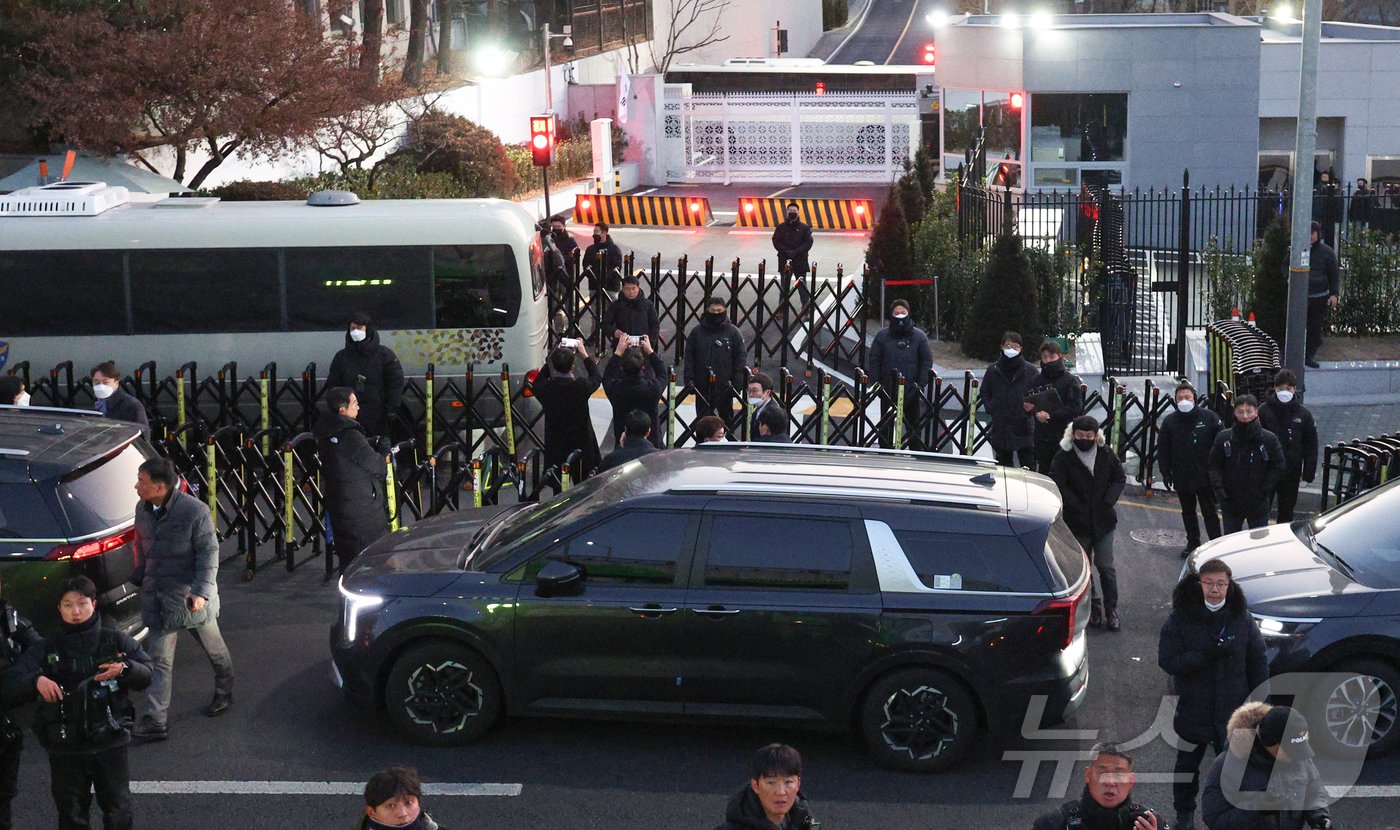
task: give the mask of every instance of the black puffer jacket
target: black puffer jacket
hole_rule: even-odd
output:
[[[1039,444],[1060,443],[1066,428],[1074,418],[1083,413],[1084,403],[1083,385],[1076,375],[1068,371],[1063,359],[1043,364],[1033,380],[1027,394],[1031,396],[1052,388],[1060,398],[1060,405],[1048,410],[1049,419],[1043,423],[1036,418],[1034,426],[1035,441]]]
[[[1158,464],[1163,480],[1180,492],[1195,492],[1210,488],[1210,456],[1216,437],[1222,428],[1220,418],[1208,408],[1198,406],[1188,413],[1173,411],[1164,418],[1159,431]]]
[[[1308,814],[1330,816],[1326,807],[1327,795],[1319,772],[1312,759],[1285,764],[1272,756],[1256,737],[1247,758],[1240,758],[1230,751],[1217,755],[1203,781],[1201,800],[1202,817],[1208,830],[1304,830]]]
[[[747,380],[745,343],[742,334],[727,318],[718,327],[709,324],[702,319],[688,332],[684,357],[684,380],[707,394],[708,373],[712,370],[721,389],[727,384],[732,384],[734,389],[742,394]]]
[[[794,276],[806,276],[809,271],[808,255],[813,245],[813,237],[811,227],[799,219],[791,221],[786,220],[775,229],[772,240],[778,259],[779,273],[785,264],[791,263],[791,271]]]
[[[623,433],[626,415],[633,410],[645,411],[651,421],[651,443],[658,448],[664,448],[665,436],[660,430],[658,414],[661,398],[667,387],[669,375],[664,364],[658,355],[654,353],[649,357],[644,371],[631,376],[622,369],[622,359],[615,354],[609,360],[604,370],[602,384],[613,410],[613,434],[615,439],[620,439]]]
[[[603,382],[596,363],[592,357],[576,359],[573,371],[570,375],[554,375],[552,367],[547,364],[542,368],[533,383],[533,393],[540,403],[544,418],[545,464],[552,468],[564,463],[574,450],[581,451],[582,468],[573,473],[581,477],[592,474],[602,460],[590,414],[589,399]]]
[[[1137,818],[1147,812],[1148,808],[1133,801],[1131,791],[1121,804],[1113,808],[1104,807],[1094,800],[1086,787],[1080,799],[1065,804],[1039,816],[1033,826],[1033,830],[1069,830],[1071,816],[1077,816],[1081,822],[1072,830],[1132,830]],[[1171,830],[1165,819],[1158,815],[1158,830]]]
[[[1287,475],[1300,476],[1303,481],[1310,482],[1315,478],[1318,459],[1318,433],[1312,413],[1295,398],[1286,405],[1272,397],[1259,407],[1259,420],[1265,430],[1272,431],[1282,447],[1287,463]]]
[[[1251,698],[1262,700],[1266,691],[1260,688],[1269,678],[1263,638],[1248,609],[1244,593],[1237,583],[1230,583],[1224,608],[1212,613],[1204,604],[1199,574],[1188,574],[1174,589],[1172,609],[1159,636],[1158,664],[1171,678],[1173,692],[1179,696],[1173,726],[1179,736],[1193,742],[1223,742],[1228,738],[1227,723],[1237,708]]]
[[[1335,251],[1323,241],[1319,241],[1311,245],[1310,252],[1308,293],[1310,297],[1339,295],[1340,290],[1340,276],[1338,262]]]
[[[399,410],[404,384],[404,373],[400,361],[390,348],[381,344],[377,330],[368,324],[365,340],[355,343],[346,332],[345,347],[334,356],[327,376],[327,387],[346,387],[354,390],[360,407],[357,419],[369,436],[387,435],[388,430],[388,417]]]
[[[1002,453],[1033,447],[1035,437],[1033,416],[1024,409],[1025,399],[1038,373],[1035,367],[1018,355],[1014,358],[1002,357],[988,367],[981,382],[980,392],[990,419],[989,442],[995,452]]]
[[[747,784],[743,789],[731,797],[727,805],[724,822],[714,830],[808,830],[819,825],[811,814],[810,802],[799,792],[795,803],[789,812],[785,824],[780,828],[768,820],[757,795]]]
[[[659,316],[654,303],[639,291],[637,298],[629,300],[621,295],[609,305],[605,312],[601,328],[611,342],[614,332],[620,329],[624,334],[635,335],[648,335],[653,349],[660,350],[659,333]]]
[[[1092,474],[1078,456],[1072,442],[1072,427],[1066,427],[1060,450],[1051,461],[1050,476],[1059,488],[1063,502],[1063,518],[1076,537],[1092,541],[1103,537],[1116,527],[1116,504],[1126,485],[1126,475],[1121,463],[1107,446],[1102,431],[1097,434],[1097,447]]]
[[[908,331],[898,332],[893,324],[880,330],[875,336],[869,352],[869,370],[871,379],[881,384],[882,388],[892,391],[896,372],[903,376],[908,387],[927,383],[932,365],[932,351],[927,335],[919,328],[912,325],[912,320],[907,320]]]
[[[1246,516],[1267,510],[1269,499],[1286,469],[1286,460],[1280,443],[1273,433],[1262,428],[1257,419],[1247,424],[1238,424],[1222,431],[1216,436],[1210,456],[1210,478],[1222,509],[1230,509],[1239,515]]]
[[[625,263],[624,254],[616,243],[609,239],[604,242],[595,242],[586,249],[581,260],[581,268],[588,280],[589,290],[593,292],[603,289],[613,292],[620,290],[622,273]]]
[[[364,429],[354,420],[338,414],[321,416],[315,430],[317,447],[322,466],[326,505],[331,516],[331,531],[339,552],[347,561],[388,531],[386,488],[387,469],[384,457],[369,445]]]

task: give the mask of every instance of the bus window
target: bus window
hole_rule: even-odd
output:
[[[180,250],[136,250],[129,253],[134,334],[280,331],[282,326],[277,254],[276,249],[184,249]]]
[[[436,327],[444,329],[469,328],[506,328],[514,325],[518,317],[521,301],[521,285],[513,250],[510,245],[455,245],[433,247],[433,265],[436,311]]]
[[[365,311],[379,330],[432,328],[433,320],[430,247],[379,247],[285,248],[287,306],[290,329],[294,331],[315,331],[342,328],[353,311]]]
[[[4,308],[0,321],[0,337],[22,336],[126,334],[127,328],[121,251],[0,251],[0,303]]]
[[[530,248],[531,262],[532,290],[534,299],[538,300],[545,288],[545,278],[546,270],[544,250],[539,234],[535,234]]]

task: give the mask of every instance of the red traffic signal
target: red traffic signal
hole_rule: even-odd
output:
[[[922,60],[924,64],[933,65],[936,63],[936,45],[933,43],[929,43],[924,45]]]
[[[815,85],[815,95],[824,95],[826,92],[826,85],[824,81],[817,81]]]
[[[549,167],[554,161],[555,151],[554,115],[542,115],[530,117],[530,138],[529,145],[531,150],[533,165],[541,167]]]
[[[1010,97],[1010,104],[1013,109],[1019,110],[1023,108],[1024,102],[1024,95],[1019,92],[1013,92]]]

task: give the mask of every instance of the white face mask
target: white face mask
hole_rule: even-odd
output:
[[[1293,400],[1295,393],[1292,391],[1284,390],[1280,390],[1275,393],[1276,398],[1280,403],[1287,404]]]
[[[25,392],[21,392],[15,399],[15,405],[20,406],[30,406],[31,397],[29,393]]]
[[[1020,350],[1012,348],[1004,348],[1002,351],[1003,355],[1008,358],[1014,358],[1020,354]]]
[[[1194,410],[1195,404],[1193,400],[1189,399],[1185,399],[1177,402],[1177,410],[1183,413],[1189,413]]]
[[[354,342],[360,342],[364,341],[367,335],[367,331],[363,329],[349,329],[349,338]]]
[[[903,320],[908,318],[908,313],[898,313],[893,315],[892,314],[892,319],[897,320]]]
[[[115,392],[115,387],[102,383],[94,383],[93,389],[95,397],[100,400],[104,400],[110,397]]]
[[[1209,611],[1214,612],[1221,610],[1225,605],[1228,600],[1228,596],[1226,599],[1222,599],[1219,603],[1212,603],[1206,599],[1204,602],[1205,606]]]
[[[748,397],[748,405],[753,408],[757,408],[764,404],[765,400],[761,397]]]

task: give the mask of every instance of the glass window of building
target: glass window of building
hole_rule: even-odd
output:
[[[1037,93],[1032,96],[1032,125],[1031,133],[1032,161],[1038,163],[1091,162],[1121,162],[1126,160],[1127,116],[1127,93],[1082,94]]]
[[[964,154],[973,149],[981,124],[980,106],[982,94],[976,90],[943,89],[942,106],[944,126],[943,149],[945,156],[944,169],[953,170],[963,161]]]

